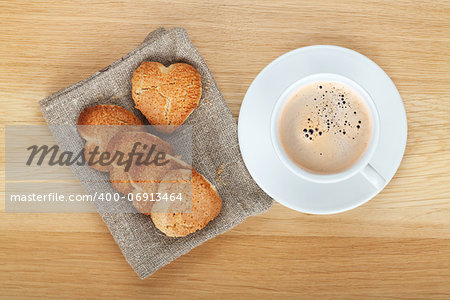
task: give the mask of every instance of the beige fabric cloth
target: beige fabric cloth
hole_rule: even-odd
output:
[[[236,226],[249,216],[263,212],[270,208],[273,200],[261,190],[253,180],[245,167],[239,150],[236,123],[219,90],[209,69],[197,50],[190,41],[185,30],[181,28],[166,30],[160,28],[150,34],[139,47],[111,65],[88,78],[45,99],[40,102],[42,112],[49,125],[69,124],[75,126],[79,114],[85,107],[97,104],[118,104],[132,111],[142,119],[141,114],[135,110],[131,94],[131,79],[133,71],[144,61],[158,61],[166,65],[177,62],[185,62],[195,66],[202,76],[203,92],[199,106],[184,123],[192,126],[192,134],[193,166],[216,186],[223,201],[222,211],[216,219],[211,222],[202,230],[182,238],[169,238],[157,230],[149,217],[141,214],[121,212],[119,205],[114,212],[99,212],[125,257],[140,278],[145,278],[160,268],[204,242]],[[89,169],[73,166],[74,171],[88,193],[94,193],[97,189],[106,190],[111,189],[105,174]],[[56,139],[60,144],[67,140],[67,134],[53,130]],[[77,144],[77,148],[82,148],[83,141],[77,136],[69,142]],[[216,171],[223,168],[219,181]]]

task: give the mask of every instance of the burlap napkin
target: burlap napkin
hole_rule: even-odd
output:
[[[272,205],[272,199],[262,191],[252,179],[245,167],[238,147],[237,126],[205,62],[188,38],[187,32],[181,28],[166,30],[160,28],[150,34],[139,47],[109,66],[86,79],[41,101],[40,104],[43,115],[49,125],[66,124],[75,125],[80,112],[86,107],[100,103],[118,104],[132,111],[142,118],[141,114],[135,110],[131,94],[131,79],[133,71],[144,61],[158,61],[166,65],[177,62],[185,62],[194,66],[202,75],[203,93],[199,106],[184,124],[192,125],[192,136],[193,166],[216,186],[223,201],[223,207],[218,217],[202,230],[183,238],[169,238],[157,230],[149,217],[138,213],[108,212],[99,212],[125,257],[140,278],[145,278],[160,268],[204,242],[238,225],[247,217],[267,210]],[[74,166],[74,171],[88,193],[92,193],[99,189],[106,190],[111,187],[106,182],[91,180],[87,181],[82,179],[97,177],[104,180],[106,175],[93,170]],[[62,141],[66,137],[53,131],[58,142]],[[76,141],[81,148],[83,142],[79,137]]]

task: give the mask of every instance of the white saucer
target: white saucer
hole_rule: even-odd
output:
[[[240,111],[238,127],[240,149],[245,163],[250,173],[259,186],[274,199],[289,208],[311,214],[330,214],[346,211],[363,204],[379,193],[385,187],[375,188],[360,173],[339,183],[315,183],[299,177],[286,168],[277,155],[271,141],[271,115],[278,98],[291,84],[308,75],[319,73],[333,73],[344,76],[356,82],[370,94],[378,110],[380,121],[380,133],[379,142],[370,163],[385,180],[385,186],[391,180],[398,168],[403,156],[407,139],[407,123],[405,110],[399,93],[394,84],[385,72],[375,63],[363,55],[349,49],[335,46],[320,45],[296,49],[279,57],[262,70],[251,84],[244,98]]]

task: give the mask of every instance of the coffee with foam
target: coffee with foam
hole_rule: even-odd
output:
[[[354,165],[364,154],[367,149],[371,139],[373,130],[373,121],[371,117],[370,109],[361,95],[348,85],[333,81],[317,81],[303,86],[296,90],[283,106],[278,121],[278,135],[281,146],[291,161],[306,171],[317,174],[334,174],[344,171]]]

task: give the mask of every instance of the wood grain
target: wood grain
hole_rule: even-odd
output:
[[[267,213],[250,218],[235,229],[202,245],[145,280],[139,280],[124,259],[100,217],[95,214],[0,214],[0,299],[32,298],[52,299],[71,298],[171,298],[254,297],[367,299],[374,298],[425,298],[450,299],[450,18],[450,1],[373,1],[249,1],[103,1],[67,2],[33,1],[0,1],[0,124],[45,124],[38,107],[39,100],[94,73],[134,49],[149,32],[160,26],[185,28],[210,67],[227,102],[236,118],[246,89],[261,69],[278,56],[292,49],[313,44],[332,44],[351,48],[366,55],[382,67],[394,81],[404,100],[408,118],[408,143],[401,167],[388,187],[370,202],[352,211],[332,216],[311,216],[291,211],[277,204]]]

